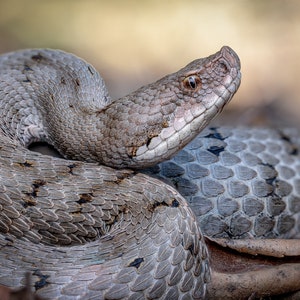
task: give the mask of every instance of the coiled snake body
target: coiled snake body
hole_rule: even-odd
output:
[[[210,279],[208,253],[194,213],[207,234],[221,236],[228,235],[243,236],[294,235],[297,228],[298,196],[285,180],[297,181],[294,168],[277,170],[255,141],[248,143],[245,136],[243,145],[226,143],[233,131],[218,132],[215,128],[203,138],[199,138],[178,156],[152,170],[151,176],[124,168],[145,169],[169,158],[191,141],[230,100],[240,84],[240,64],[237,55],[228,47],[223,47],[219,52],[206,58],[194,61],[181,70],[116,101],[111,101],[101,77],[92,66],[70,54],[53,50],[27,50],[9,53],[0,57],[0,113],[1,117],[0,176],[0,284],[11,287],[23,285],[25,271],[31,273],[34,291],[39,295],[54,299],[199,299],[205,298],[206,286]],[[55,158],[30,151],[25,147],[36,141],[45,141],[55,147],[66,159]],[[194,212],[183,197],[172,187],[153,177],[158,169],[160,177],[177,187],[182,194],[187,197]],[[290,152],[286,160],[293,155],[290,144],[282,135],[280,151]],[[190,151],[203,145],[205,139],[210,144],[191,159]],[[244,198],[254,188],[253,205]],[[289,197],[288,202],[271,197],[279,194]],[[213,163],[208,171],[197,163]],[[227,195],[217,179],[230,187]],[[273,213],[275,217],[269,226],[265,219]],[[232,226],[240,221],[245,225],[238,229]],[[267,197],[267,207],[258,197]],[[261,155],[256,164],[253,152]],[[237,133],[240,140],[245,131]],[[227,152],[225,145],[235,154]],[[244,149],[249,145],[252,153]],[[234,164],[234,171],[228,170]],[[267,187],[266,195],[261,195]]]

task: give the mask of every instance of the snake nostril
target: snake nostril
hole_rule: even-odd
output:
[[[220,62],[219,69],[223,71],[223,73],[229,73],[230,72],[230,68],[228,66],[225,62]]]

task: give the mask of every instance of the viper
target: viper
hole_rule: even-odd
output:
[[[269,131],[262,135],[258,132],[215,129],[197,136],[231,99],[239,87],[241,79],[239,58],[231,48],[225,46],[219,52],[206,58],[195,60],[182,69],[117,100],[112,100],[99,73],[89,64],[73,55],[58,50],[34,49],[13,52],[0,56],[0,167],[0,263],[1,267],[0,284],[7,287],[24,286],[26,273],[30,275],[34,294],[50,299],[204,299],[207,295],[207,288],[211,280],[210,255],[202,232],[213,237],[293,237],[298,231],[297,169],[288,164],[297,156],[297,150],[284,133],[272,133],[280,141],[275,145],[277,157],[273,157],[264,142],[269,136]],[[45,142],[55,148],[63,158],[57,158],[35,152],[28,149],[34,142]],[[285,164],[278,169],[276,161],[281,155]],[[296,185],[292,186],[288,180],[293,180]]]

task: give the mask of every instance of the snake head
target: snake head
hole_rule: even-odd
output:
[[[115,121],[114,125],[108,125],[112,128],[111,135],[116,141],[113,148],[117,150],[118,154],[112,154],[104,163],[116,167],[142,168],[156,164],[172,156],[194,138],[223,108],[231,99],[239,87],[241,78],[240,67],[240,61],[237,55],[231,48],[224,46],[220,51],[208,57],[195,60],[182,69],[140,89],[133,93],[114,102],[112,106],[107,110],[111,120]]]

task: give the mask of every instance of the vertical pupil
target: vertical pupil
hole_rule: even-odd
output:
[[[196,83],[194,77],[190,76],[192,77],[189,77],[189,83],[191,88],[195,89],[196,87]]]

